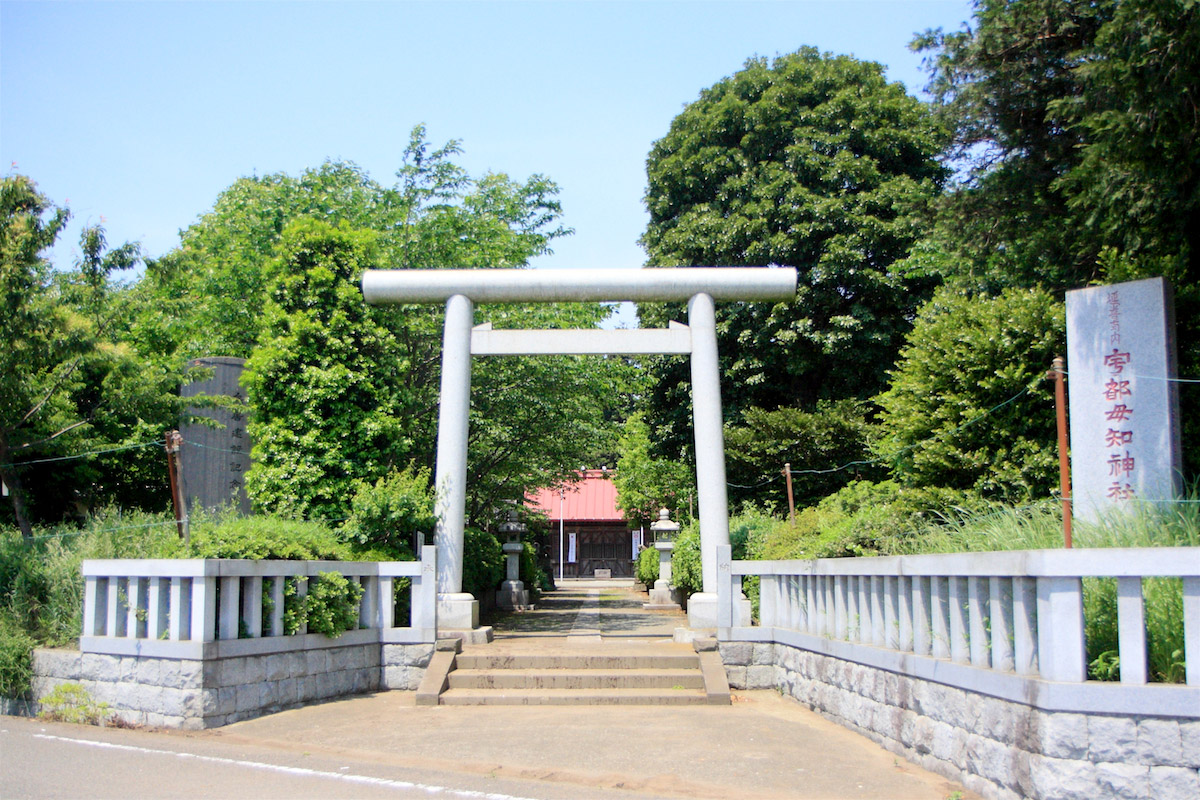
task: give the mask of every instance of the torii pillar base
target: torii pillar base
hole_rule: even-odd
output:
[[[469,593],[444,593],[438,595],[438,638],[461,638],[466,644],[477,644],[490,642],[494,638],[491,626],[481,627],[479,623],[479,602]]]

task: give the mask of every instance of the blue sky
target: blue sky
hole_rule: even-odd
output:
[[[137,239],[153,257],[176,245],[179,231],[211,207],[219,192],[242,175],[301,171],[328,158],[354,160],[382,183],[391,184],[412,125],[424,123],[433,144],[462,140],[462,163],[473,175],[496,170],[522,180],[537,172],[559,183],[566,224],[576,230],[536,266],[596,268],[641,266],[645,257],[636,241],[646,225],[644,158],[676,114],[704,88],[737,71],[749,57],[785,54],[805,45],[882,63],[915,94],[925,83],[920,56],[906,49],[914,33],[932,27],[956,29],[971,16],[967,0],[778,2],[362,2],[217,3],[9,2],[0,2],[0,166],[31,176],[54,202],[70,205],[75,226],[55,253],[56,261],[73,257],[80,224],[104,221],[111,244]]]

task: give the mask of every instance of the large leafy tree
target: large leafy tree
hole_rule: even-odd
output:
[[[941,201],[932,252],[943,257],[930,263],[955,278],[987,290],[1044,283],[1056,286],[1071,286],[1096,275],[1097,246],[1080,226],[1072,224],[1068,198],[1057,182],[1078,160],[1082,132],[1068,124],[1054,103],[1081,92],[1076,69],[1086,60],[1091,42],[1112,11],[1112,0],[1084,3],[1071,0],[978,0],[972,25],[955,32],[928,31],[912,42],[915,49],[929,53],[930,91],[940,120],[952,134],[948,155],[958,170],[956,185]]]
[[[384,187],[350,163],[327,163],[296,178],[284,175],[239,180],[219,198],[213,210],[185,233],[183,247],[150,267],[148,291],[165,296],[168,313],[146,315],[139,323],[142,336],[169,344],[178,355],[249,355],[248,382],[257,438],[256,462],[246,481],[259,507],[305,516],[344,517],[355,481],[373,482],[411,463],[420,469],[434,466],[442,309],[428,304],[367,308],[357,287],[362,271],[370,268],[521,267],[563,234],[554,184],[540,175],[521,182],[494,173],[473,179],[454,162],[458,143],[433,150],[415,128],[394,186]],[[605,414],[623,384],[624,362],[613,358],[584,363],[574,358],[513,359],[478,359],[474,366],[467,513],[479,524],[488,524],[498,503],[520,498],[528,488],[557,482],[612,445]],[[598,303],[551,308],[517,305],[480,308],[476,316],[500,327],[592,327],[608,315]]]
[[[54,270],[43,253],[53,245],[69,217],[67,210],[54,207],[25,175],[9,175],[0,184],[0,339],[5,344],[0,351],[0,475],[9,489],[13,518],[25,536],[31,535],[33,521],[58,519],[76,509],[107,502],[150,507],[165,497],[161,456],[124,450],[124,446],[157,438],[178,411],[175,395],[179,374],[160,362],[142,360],[126,336],[132,298],[127,288],[114,284],[111,275],[136,264],[139,250],[132,243],[109,249],[101,226],[88,226],[81,232],[79,260],[69,269]]]
[[[651,266],[790,266],[799,270],[799,292],[794,302],[725,304],[717,310],[726,417],[736,424],[750,407],[768,411],[788,406],[811,411],[818,400],[869,396],[883,387],[890,366],[917,306],[932,287],[895,269],[922,232],[922,212],[939,191],[946,172],[935,159],[942,143],[939,129],[924,107],[898,83],[887,83],[881,65],[806,49],[772,60],[752,58],[741,71],[706,90],[674,119],[667,134],[655,144],[647,160],[649,224],[642,239]],[[654,387],[648,399],[649,418],[664,455],[687,451],[690,428],[687,365],[680,359],[661,358],[650,362]],[[657,326],[684,313],[679,306],[644,305],[639,310],[644,322]]]
[[[1181,372],[1194,376],[1200,369],[1200,110],[1200,4],[1192,0],[978,0],[972,25],[952,33],[929,31],[913,44],[930,53],[931,90],[941,117],[954,132],[953,158],[960,169],[959,180],[940,205],[935,231],[911,263],[933,269],[958,285],[994,293],[1001,288],[1043,286],[1060,293],[1098,279],[1109,282],[1163,275],[1175,285]],[[1200,395],[1184,390],[1181,397],[1186,442],[1198,440]],[[1200,451],[1185,445],[1187,461],[1196,462]]]

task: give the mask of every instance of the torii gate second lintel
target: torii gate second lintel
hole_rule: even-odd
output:
[[[478,628],[478,601],[462,590],[466,476],[471,360],[474,355],[656,353],[690,354],[703,583],[703,592],[689,600],[689,625],[694,628],[716,627],[717,546],[729,544],[728,517],[714,304],[715,300],[784,301],[795,296],[798,275],[793,268],[680,268],[603,270],[484,269],[468,270],[374,270],[363,273],[362,292],[370,305],[445,302],[445,308],[438,438],[435,470],[438,562],[438,629],[467,630]],[[493,331],[489,325],[474,326],[474,303],[539,302],[682,301],[688,301],[688,324],[657,330]]]

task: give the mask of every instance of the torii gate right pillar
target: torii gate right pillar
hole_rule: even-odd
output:
[[[717,546],[730,545],[719,368],[714,299],[706,293],[698,293],[691,298],[688,305],[688,320],[692,341],[691,364],[693,418],[699,519],[701,540],[702,592],[693,594],[688,600],[689,628],[717,628]],[[750,625],[750,611],[748,601],[740,605],[734,625]]]

